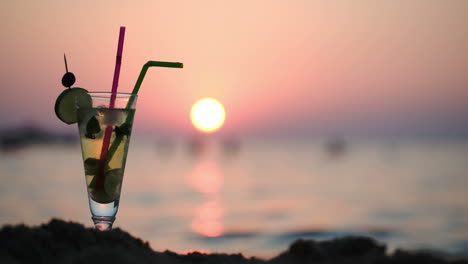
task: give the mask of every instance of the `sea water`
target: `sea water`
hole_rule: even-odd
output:
[[[188,139],[170,140],[134,138],[129,152],[117,219],[114,225],[148,241],[154,250],[162,251],[167,249],[181,253],[194,250],[209,252],[242,253],[247,256],[272,257],[296,239],[301,238],[322,240],[347,235],[367,235],[389,245],[389,251],[396,248],[445,250],[451,253],[468,253],[468,176],[468,141],[350,141],[331,144],[321,140],[244,140],[233,144],[215,140],[206,142]],[[83,166],[79,145],[71,146],[38,146],[11,153],[0,153],[0,224],[24,223],[37,226],[55,217],[79,222],[91,227],[86,187],[83,177]]]

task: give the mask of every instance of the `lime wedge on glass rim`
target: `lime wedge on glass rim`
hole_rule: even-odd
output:
[[[87,90],[82,88],[74,87],[69,89],[64,90],[58,97],[55,104],[55,112],[58,118],[62,121],[67,124],[73,124],[77,122],[77,108],[91,108],[92,104],[91,98]]]

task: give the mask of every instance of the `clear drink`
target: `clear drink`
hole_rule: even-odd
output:
[[[92,218],[97,228],[104,230],[110,229],[114,220],[118,209],[126,161],[131,133],[133,118],[135,111],[134,107],[122,108],[126,105],[135,105],[135,100],[130,99],[133,95],[116,96],[116,104],[113,108],[109,108],[110,95],[99,93],[96,94],[90,93],[93,103],[93,107],[89,108],[82,108],[78,109],[78,124],[85,174],[88,197]],[[121,97],[125,98],[124,102],[118,102],[123,99]]]
[[[64,59],[66,72],[62,79],[62,85],[67,88],[57,97],[54,108],[55,113],[60,120],[67,124],[78,123],[89,203],[95,227],[99,230],[110,230],[118,210],[127,154],[129,145],[130,136],[135,110],[137,94],[149,67],[183,68],[183,63],[177,62],[149,61],[143,65],[139,76],[131,93],[117,93],[125,31],[125,27],[120,27],[115,69],[111,93],[105,92],[89,92],[85,89],[77,87],[71,87],[76,79],[73,73],[69,72],[65,55]]]

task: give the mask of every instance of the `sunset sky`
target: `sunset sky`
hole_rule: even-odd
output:
[[[54,130],[72,131],[77,127],[64,125],[56,117],[53,109],[56,98],[63,89],[60,82],[64,72],[63,53],[67,53],[69,68],[77,77],[76,85],[91,91],[111,91],[119,28],[126,25],[126,31],[119,91],[131,92],[143,63],[149,60],[184,62],[184,69],[150,68],[141,89],[137,109],[135,129],[142,133],[185,135],[197,133],[190,121],[190,109],[197,100],[209,96],[220,101],[226,109],[226,123],[217,133],[229,135],[381,135],[468,136],[468,1],[399,0],[395,1],[314,1],[310,0],[274,1],[253,0],[245,1],[45,1],[3,1],[0,5],[1,40],[0,45],[0,108],[1,128],[30,123]]]

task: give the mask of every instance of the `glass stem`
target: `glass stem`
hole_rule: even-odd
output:
[[[112,225],[115,220],[115,217],[107,216],[92,216],[92,219],[95,225],[95,228],[100,231],[109,231],[112,229]]]

